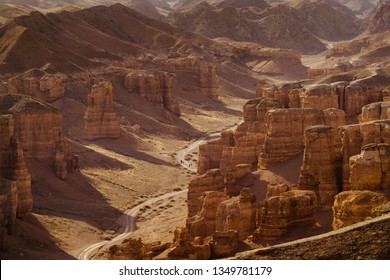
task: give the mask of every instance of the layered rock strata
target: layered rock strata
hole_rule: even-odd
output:
[[[33,202],[31,190],[31,180],[30,175],[26,167],[20,142],[18,142],[14,136],[14,120],[12,115],[8,114],[9,115],[0,115],[0,200],[0,251],[7,249],[7,234],[13,234],[16,222],[16,218],[25,218],[32,209]]]
[[[158,64],[159,64],[167,71],[179,73],[183,73],[195,75],[198,82],[200,91],[207,96],[213,98],[217,98],[219,89],[218,80],[216,72],[216,65],[212,63],[206,62],[205,63],[203,58],[190,56],[191,57],[173,58],[162,61],[153,61]]]
[[[360,154],[350,157],[349,162],[350,172],[349,181],[349,185],[352,190],[360,190],[381,191],[390,189],[390,144],[380,143],[382,144],[369,144],[363,147]]]
[[[50,74],[38,69],[33,69],[26,72],[11,79],[11,82],[15,87],[18,93],[31,96],[47,102],[52,102],[64,96],[65,90],[63,83],[66,79],[66,75],[59,73]]]
[[[380,206],[384,205],[389,201],[383,194],[366,190],[364,191],[348,191],[342,192],[336,196],[333,208],[333,229],[337,229],[351,225],[365,220],[376,216],[375,209]]]
[[[295,226],[307,225],[311,225],[315,223],[315,219],[314,215],[316,210],[317,204],[316,194],[311,191],[297,190],[294,190],[279,194],[281,195],[271,197],[261,202],[259,206],[258,219],[258,228],[255,233],[256,238],[267,239],[275,239],[283,235],[291,228]]]
[[[305,147],[302,167],[301,168],[299,183],[299,188],[301,189],[314,191],[317,195],[319,205],[331,207],[334,201],[334,196],[338,193],[341,188],[341,160],[340,149],[341,143],[336,129],[329,126],[313,126],[307,128],[305,131]]]
[[[380,121],[375,121],[352,125],[344,126],[338,128],[338,132],[341,138],[342,152],[342,170],[343,186],[343,190],[351,190],[350,181],[350,172],[351,172],[349,163],[350,157],[361,154],[361,150],[364,146],[372,143],[376,144],[385,143],[390,144],[390,120],[382,120]]]
[[[265,168],[269,163],[280,162],[287,160],[303,152],[304,148],[304,132],[307,127],[317,125],[330,125],[337,127],[344,124],[344,112],[337,109],[327,109],[323,111],[314,109],[272,109],[267,112],[266,119],[266,123],[267,131],[264,142],[259,155],[259,164],[260,168]]]
[[[216,231],[222,232],[226,232],[231,230],[235,230],[238,234],[238,238],[242,240],[246,238],[253,233],[256,228],[256,198],[254,194],[249,190],[251,189],[244,188],[241,192],[239,196],[233,197],[231,199],[221,202],[218,206],[216,214]]]
[[[120,123],[116,113],[113,110],[113,101],[112,84],[109,82],[102,82],[98,84],[93,86],[91,92],[88,96],[88,106],[84,116],[84,138],[88,140],[95,140],[105,138],[118,138],[120,135]]]
[[[386,101],[388,102],[382,102],[372,103],[367,105],[362,108],[362,112],[360,116],[359,117],[359,121],[360,123],[378,120],[390,119],[390,101]]]
[[[215,169],[220,167],[220,163],[223,151],[225,147],[230,147],[234,145],[233,132],[229,130],[221,132],[221,138],[216,140],[210,141],[205,144],[199,145],[199,151],[198,162],[197,173],[201,175],[205,173],[210,169]]]
[[[124,84],[126,88],[129,92],[133,92],[143,97],[152,103],[158,104],[163,108],[177,115],[180,115],[180,110],[178,102],[173,101],[172,96],[172,80],[174,76],[173,74],[161,71],[135,70],[137,71],[132,71],[127,74],[124,80]]]
[[[203,237],[211,236],[216,230],[216,217],[218,206],[221,202],[225,201],[229,198],[225,193],[216,191],[206,191],[201,198],[201,210],[195,215],[187,219],[186,224],[191,238],[200,237],[205,238]]]
[[[216,259],[231,256],[237,248],[238,246],[238,242],[239,240],[237,231],[231,230],[230,231],[220,232],[216,232],[212,235],[212,239],[210,243],[211,247],[212,257]]]
[[[25,159],[32,158],[45,162],[54,166],[56,173],[60,178],[65,179],[69,170],[68,165],[71,158],[71,153],[69,145],[67,145],[62,134],[62,115],[57,109],[42,101],[21,95],[0,95],[0,112],[8,114],[12,114],[14,123],[13,132],[14,138],[20,141],[23,151]]]

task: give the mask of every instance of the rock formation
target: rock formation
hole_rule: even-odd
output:
[[[333,207],[334,197],[341,188],[341,161],[340,148],[341,142],[337,134],[337,130],[329,126],[313,126],[307,128],[305,131],[305,146],[303,162],[300,175],[299,184],[299,188],[301,189],[314,191],[317,195],[319,205]]]
[[[233,146],[234,142],[233,137],[233,132],[228,130],[221,132],[221,138],[217,140],[210,141],[205,144],[200,145],[199,148],[198,166],[197,170],[198,174],[204,174],[207,170],[219,168],[223,150],[227,147]]]
[[[65,179],[68,172],[73,170],[68,169],[68,164],[71,159],[71,153],[69,145],[66,144],[62,135],[62,115],[57,109],[42,101],[21,95],[0,95],[0,112],[7,114],[12,114],[14,126],[13,131],[14,138],[20,141],[23,151],[25,159],[33,158],[54,166],[56,173],[60,178]]]
[[[32,209],[32,203],[31,182],[30,175],[25,164],[21,145],[16,139],[14,135],[14,120],[12,115],[0,115],[0,201],[0,219],[0,247],[3,248],[6,246],[5,241],[5,227],[8,234],[13,234],[16,218],[16,217],[25,218]]]
[[[349,162],[350,170],[349,183],[351,190],[361,190],[380,191],[390,189],[390,144],[380,143],[382,144],[369,144],[363,147],[361,153],[358,155],[350,157]]]
[[[263,145],[259,155],[259,166],[262,168],[266,167],[268,163],[281,162],[289,159],[303,152],[304,148],[304,143],[303,138],[305,129],[310,126],[317,125],[331,125],[337,127],[344,124],[344,112],[337,109],[327,109],[323,111],[314,109],[273,109],[268,111],[266,115],[266,125],[267,131]]]
[[[216,72],[216,68],[215,64],[209,63],[201,63],[199,67],[200,85],[201,90],[203,94],[212,98],[217,98],[218,96],[218,87],[219,89]]]
[[[352,125],[344,126],[338,128],[338,132],[341,138],[342,152],[342,170],[343,186],[343,190],[351,190],[349,178],[350,176],[350,168],[349,161],[350,157],[360,154],[361,150],[365,145],[373,143],[379,144],[380,143],[385,143],[390,144],[390,120],[383,120],[379,121],[375,121]]]
[[[108,260],[143,260],[145,257],[147,250],[147,249],[146,245],[142,243],[141,239],[136,240],[131,238],[129,238],[122,241],[121,244],[111,246],[108,250],[107,254]]]
[[[201,199],[201,210],[195,215],[188,218],[186,222],[190,238],[200,237],[205,238],[203,237],[211,236],[216,230],[216,214],[218,209],[218,205],[222,202],[227,200],[229,198],[225,193],[216,191],[208,191],[204,193]]]
[[[230,231],[220,232],[216,232],[212,235],[211,246],[212,257],[217,259],[226,257],[231,256],[238,245],[238,240],[239,240],[238,236],[237,231],[231,230]]]
[[[332,87],[328,84],[316,84],[303,89],[300,93],[300,103],[302,108],[312,108],[320,110],[324,110],[330,108],[334,108],[339,109],[338,95],[334,92]]]
[[[203,241],[199,237],[191,243],[187,228],[177,228],[174,232],[174,239],[172,244],[167,253],[168,259],[183,259],[202,260],[206,260],[210,258],[211,254],[211,248],[209,243],[203,244]]]
[[[11,79],[11,83],[15,86],[18,93],[28,95],[39,99],[48,102],[52,102],[64,96],[65,91],[63,83],[66,79],[66,76],[60,73],[50,74],[38,69],[33,69],[26,72]]]
[[[369,104],[363,107],[361,115],[359,117],[359,122],[366,122],[378,120],[390,119],[390,101],[386,101],[388,102],[378,102]]]
[[[167,60],[157,61],[153,61],[158,64],[159,64],[167,71],[178,73],[184,73],[191,74],[195,75],[199,83],[199,88],[202,93],[209,97],[213,98],[217,98],[219,89],[218,80],[216,72],[216,65],[212,63],[206,62],[200,57],[190,56],[188,57],[172,58]]]
[[[376,192],[366,190],[364,191],[348,191],[342,192],[336,196],[333,208],[333,229],[337,229],[357,223],[365,220],[369,218],[375,217],[374,211],[376,207],[387,204],[388,200],[384,195]]]
[[[256,227],[256,199],[255,195],[251,193],[250,189],[244,188],[241,192],[239,196],[233,197],[231,199],[221,202],[218,206],[216,214],[216,232],[224,232],[232,230],[236,231],[239,239],[246,239],[249,235],[253,234]]]
[[[165,72],[159,71],[135,70],[127,74],[124,80],[124,84],[126,88],[129,92],[134,92],[139,95],[143,97],[152,103],[160,105],[165,109],[177,115],[180,115],[180,111],[179,107],[178,102],[174,102],[172,98],[172,84],[173,74]]]
[[[197,214],[201,209],[201,205],[199,198],[202,197],[203,193],[212,191],[219,192],[224,192],[224,179],[219,169],[212,169],[207,171],[207,173],[196,178],[191,181],[188,187],[187,203],[188,205],[188,217],[191,217]]]
[[[88,96],[88,106],[84,116],[85,123],[84,126],[84,138],[88,140],[95,140],[103,138],[118,138],[120,135],[120,123],[118,118],[116,114],[113,110],[113,103],[112,86],[110,82],[102,82],[98,84],[93,86],[91,92]]]
[[[297,190],[293,190],[279,194],[281,195],[271,197],[261,202],[259,206],[258,219],[258,228],[255,233],[256,238],[267,239],[275,239],[283,235],[292,227],[302,225],[310,225],[315,223],[315,219],[314,215],[316,210],[317,204],[316,194],[311,191]]]

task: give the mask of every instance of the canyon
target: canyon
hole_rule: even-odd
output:
[[[56,4],[42,0],[34,6],[20,6],[20,1],[10,4],[1,4],[0,49],[0,253],[3,259],[30,259],[189,260],[278,258],[274,248],[285,248],[281,257],[290,259],[289,250],[305,250],[305,246],[327,252],[333,239],[362,238],[374,231],[379,241],[385,236],[390,203],[390,124],[389,3],[371,1],[364,7],[356,1],[302,1],[274,4],[270,1],[156,1],[81,1],[77,6],[65,1]],[[361,258],[361,253],[340,253],[342,246],[338,242],[333,255],[292,253],[303,258]],[[388,258],[378,247],[367,258]],[[356,240],[357,252],[366,252],[367,248]],[[326,241],[323,245],[316,243],[316,238]]]

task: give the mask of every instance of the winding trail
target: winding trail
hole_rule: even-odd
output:
[[[118,221],[122,226],[120,230],[119,229],[120,234],[111,240],[104,241],[93,244],[87,247],[79,254],[78,258],[81,260],[89,260],[93,258],[99,251],[103,246],[112,244],[113,245],[118,243],[129,237],[136,228],[136,218],[141,208],[149,206],[158,201],[175,197],[188,191],[186,189],[181,191],[173,192],[169,193],[156,197],[150,199],[132,208],[125,211]],[[208,141],[216,139],[220,137],[220,131],[203,137],[196,141],[192,143],[187,147],[181,150],[177,151],[175,157],[178,162],[185,168],[190,171],[195,172],[197,171],[197,164],[185,160],[186,155],[191,154],[196,151],[198,151],[199,146],[204,143]],[[234,129],[238,126],[233,124],[232,129]]]
[[[141,208],[148,206],[158,201],[177,196],[183,193],[187,192],[187,190],[183,190],[181,191],[168,193],[148,200],[124,212],[124,213],[119,219],[119,223],[123,225],[120,230],[121,234],[120,234],[111,240],[107,241],[103,241],[89,246],[82,251],[78,258],[81,260],[88,260],[92,258],[104,245],[115,244],[129,237],[129,236],[136,228],[136,217]]]

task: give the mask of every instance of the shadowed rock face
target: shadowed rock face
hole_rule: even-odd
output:
[[[12,115],[1,115],[0,118],[0,199],[0,206],[2,215],[0,215],[0,225],[3,232],[6,226],[8,234],[12,234],[14,230],[15,222],[16,217],[25,218],[30,211],[31,213],[33,200],[31,190],[31,178],[24,161],[23,153],[20,142],[17,141],[14,136],[14,120]],[[6,245],[4,240],[0,240],[0,247],[3,249]]]
[[[379,193],[366,190],[367,191],[348,191],[342,192],[336,196],[333,208],[333,229],[337,229],[357,223],[376,216],[375,209],[379,206],[385,205],[389,201],[384,195]]]
[[[84,116],[85,123],[84,128],[84,138],[88,140],[93,140],[105,138],[118,138],[120,135],[120,125],[119,120],[116,114],[113,110],[113,104],[112,87],[111,83],[107,82],[102,82],[98,84],[93,86],[91,92],[88,96],[88,106]]]

